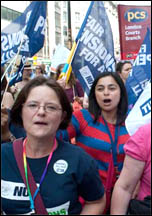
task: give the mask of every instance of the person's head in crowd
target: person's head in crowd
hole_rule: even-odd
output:
[[[72,86],[71,87],[75,85],[76,83],[76,79],[73,72],[71,72],[68,82],[68,85]],[[58,66],[56,70],[56,74],[55,79],[58,80],[63,68],[65,64],[62,64],[58,65]]]
[[[39,65],[37,65],[35,71],[35,75],[37,76],[46,74],[45,73],[45,65],[43,64]]]
[[[96,78],[92,85],[89,96],[89,106],[88,108],[89,112],[93,114],[95,118],[95,122],[96,122],[100,115],[104,113],[108,114],[109,113],[116,113],[117,117],[117,124],[119,124],[123,123],[126,117],[127,112],[128,108],[128,101],[126,89],[122,80],[118,74],[114,72],[103,72]]]
[[[132,63],[129,61],[121,61],[117,63],[116,66],[116,73],[118,73],[124,82],[125,83],[128,77],[130,72],[131,72],[132,68]]]
[[[30,62],[26,62],[24,66],[22,78],[22,80],[30,80],[30,79],[32,72],[32,64]]]
[[[13,106],[10,114],[11,118],[11,122],[20,126],[24,127],[27,133],[32,133],[34,130],[36,124],[40,124],[43,118],[43,123],[47,126],[44,131],[44,136],[47,132],[46,128],[48,128],[48,136],[50,136],[52,129],[55,133],[57,129],[65,129],[68,125],[71,118],[72,113],[72,109],[67,98],[65,93],[60,85],[56,81],[52,79],[48,79],[42,76],[38,76],[27,83],[19,93]],[[40,133],[40,131],[35,132],[33,133]]]

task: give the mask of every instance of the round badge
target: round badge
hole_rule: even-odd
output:
[[[64,160],[60,160],[56,161],[53,167],[54,171],[58,174],[62,174],[66,172],[64,171],[66,171],[68,167],[68,163]]]

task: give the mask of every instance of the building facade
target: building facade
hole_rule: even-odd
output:
[[[84,18],[86,14],[88,8],[91,2],[89,1],[48,1],[47,14],[47,19],[45,36],[45,40],[44,47],[33,57],[35,62],[38,59],[42,59],[47,62],[47,61],[51,60],[57,45],[61,44],[70,49],[73,43],[82,24]],[[5,27],[10,23],[22,13],[30,3],[30,1],[1,1],[1,30]],[[112,28],[114,41],[115,55],[120,52],[119,39],[118,17],[117,12],[117,8],[115,4],[111,1],[104,1],[105,8],[107,12],[109,19]],[[70,16],[69,13],[69,4],[70,6]],[[71,38],[69,42],[69,33]],[[70,24],[69,22],[70,19]]]

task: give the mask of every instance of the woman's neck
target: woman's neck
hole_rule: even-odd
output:
[[[50,154],[50,152],[51,152],[54,145],[55,140],[53,137],[52,139],[50,138],[46,140],[42,139],[36,139],[28,136],[27,138],[26,147],[25,145],[26,151],[26,153],[27,157],[34,158],[39,158],[44,157]]]
[[[101,112],[103,117],[105,120],[106,121],[109,123],[114,124],[116,124],[117,120],[117,109],[116,111],[108,112],[102,110],[102,112]]]

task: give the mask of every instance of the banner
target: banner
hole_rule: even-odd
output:
[[[56,69],[59,64],[66,64],[68,56],[69,56],[70,52],[70,50],[65,47],[61,45],[58,45],[53,56],[51,60],[51,71],[56,72]]]
[[[119,25],[120,41],[121,59],[125,60],[129,60],[136,59],[138,53],[143,40],[144,40],[147,31],[147,27],[151,28],[151,6],[134,6],[122,5],[118,5],[118,15]]]
[[[137,131],[139,127],[150,122],[151,122],[151,83],[148,83],[143,92],[140,96],[138,100],[133,108],[129,114],[125,122],[126,127],[129,134],[131,136]]]
[[[126,81],[126,87],[128,94],[129,105],[130,104],[135,104],[135,103],[144,89],[147,84],[151,79],[151,36],[150,31],[151,30],[147,29],[147,33],[143,42],[141,46],[137,57],[133,64],[132,71],[129,75],[128,79]]]
[[[81,27],[74,44],[71,53],[71,57],[72,61],[71,66],[72,66],[72,70],[80,82],[84,91],[85,91],[88,95],[92,84],[94,80],[98,75],[106,70],[111,71],[115,71],[114,47],[113,43],[113,39],[111,27],[102,1],[92,1],[86,15]],[[66,67],[63,69],[66,71]]]
[[[36,53],[42,48],[44,43],[45,29],[46,15],[47,1],[32,1],[32,2],[26,9],[22,15],[17,18],[10,24],[5,28],[2,30],[1,35],[1,65],[3,65],[16,55],[18,51],[20,44],[22,43],[21,49],[20,51],[20,55],[28,57],[31,57]]]

